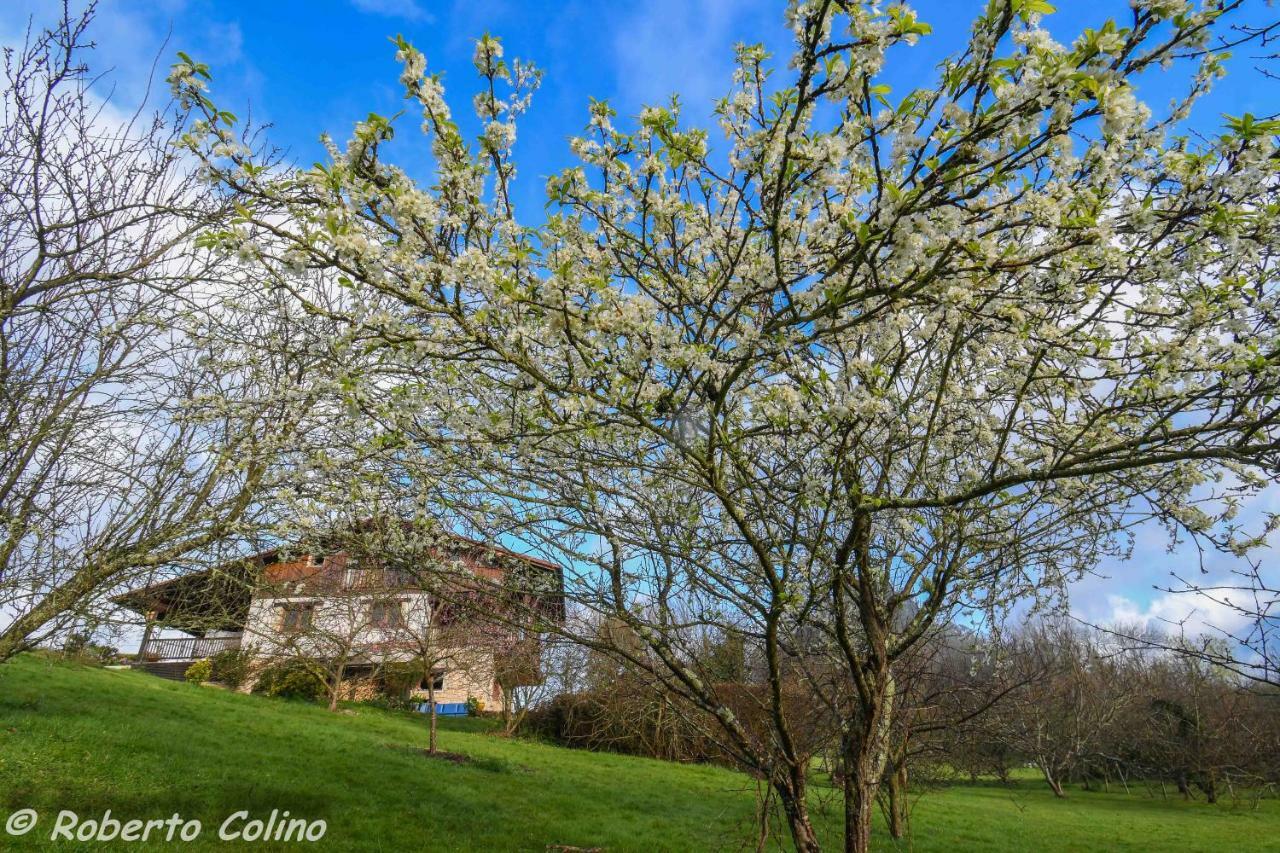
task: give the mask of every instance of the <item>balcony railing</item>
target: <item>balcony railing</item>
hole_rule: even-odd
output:
[[[156,638],[151,639],[140,649],[139,656],[142,660],[196,660],[210,657],[222,651],[240,648],[242,637],[238,635],[229,637],[216,637]]]

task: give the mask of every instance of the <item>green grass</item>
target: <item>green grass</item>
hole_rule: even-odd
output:
[[[42,818],[31,834],[11,839],[0,826],[0,849],[92,849],[47,839],[55,814],[64,808],[89,818],[109,809],[118,819],[167,817],[176,812],[205,826],[192,849],[233,847],[216,839],[223,818],[243,808],[264,819],[273,808],[329,824],[320,844],[258,843],[254,849],[411,850],[542,850],[549,844],[604,847],[610,850],[737,850],[751,834],[755,784],[730,770],[579,751],[495,737],[480,720],[446,720],[442,724],[441,747],[473,758],[466,766],[423,757],[425,718],[364,708],[333,715],[322,708],[169,682],[138,673],[93,669],[27,656],[0,667],[0,822],[16,809],[35,808]],[[925,795],[913,807],[914,850],[1280,850],[1280,803],[1210,805],[1151,795],[1073,791],[1069,800],[1056,802],[1042,785],[1026,778],[1012,785],[957,785]],[[828,847],[837,847],[837,806],[825,807],[814,793],[819,831]],[[894,848],[885,834],[877,833],[877,847]],[[118,842],[99,845],[105,850],[127,847]]]

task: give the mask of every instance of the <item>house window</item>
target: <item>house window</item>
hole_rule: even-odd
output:
[[[309,602],[282,605],[281,631],[292,634],[300,633],[309,629],[313,623],[314,605]]]
[[[393,600],[380,600],[372,602],[370,613],[370,621],[372,625],[382,628],[399,628],[403,625],[401,602]]]
[[[420,689],[425,690],[439,691],[444,689],[444,681],[445,673],[442,671],[433,672],[430,679],[424,677],[420,685]]]

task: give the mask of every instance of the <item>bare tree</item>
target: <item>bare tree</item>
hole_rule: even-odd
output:
[[[1114,659],[1104,654],[1078,627],[1064,622],[1038,622],[1027,627],[1014,643],[1012,654],[1024,661],[1023,668],[1043,673],[1017,694],[1016,700],[1003,704],[994,714],[999,739],[1011,750],[1033,762],[1056,797],[1066,797],[1064,785],[1071,777],[1083,777],[1105,753],[1105,744],[1133,698],[1118,675]]]
[[[419,598],[396,632],[395,644],[411,656],[410,665],[417,667],[419,683],[427,698],[429,721],[428,753],[437,751],[438,691],[459,678],[473,682],[492,683],[495,677],[494,658],[495,647],[492,626],[472,612],[470,608],[426,595]]]
[[[243,332],[256,326],[232,310],[228,289],[235,286],[236,266],[195,246],[197,233],[222,219],[227,208],[200,178],[199,169],[174,143],[188,127],[188,113],[177,108],[121,114],[111,101],[101,100],[85,61],[93,4],[78,15],[64,4],[62,20],[50,30],[29,33],[23,47],[5,50],[0,133],[0,514],[5,521],[0,541],[0,662],[66,627],[136,575],[193,558],[233,539],[247,520],[298,414],[271,391],[292,374],[265,356],[263,342],[246,342]]]
[[[1030,656],[1011,654],[1007,638],[984,636],[947,624],[922,643],[900,662],[901,710],[890,733],[882,787],[881,803],[891,837],[904,838],[909,832],[909,784],[913,773],[927,782],[935,769],[943,775],[967,768],[975,777],[978,772],[993,772],[1005,782],[1012,764],[1023,757],[995,731],[1001,712],[1018,705],[1028,690],[1046,677],[1043,664]]]

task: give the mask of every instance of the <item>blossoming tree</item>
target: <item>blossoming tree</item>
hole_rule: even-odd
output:
[[[401,40],[402,84],[419,111],[435,163],[431,180],[417,183],[383,156],[395,122],[373,114],[324,164],[283,174],[261,167],[205,92],[204,68],[184,60],[171,79],[206,119],[186,140],[238,202],[241,219],[210,242],[259,259],[265,275],[304,305],[348,324],[380,362],[348,390],[374,451],[397,458],[396,487],[433,492],[477,529],[534,544],[572,568],[568,594],[627,626],[643,647],[614,649],[713,720],[724,748],[772,784],[798,849],[818,849],[805,798],[817,717],[830,722],[844,804],[846,849],[865,850],[899,696],[895,665],[943,622],[1051,592],[1107,554],[1124,553],[1130,528],[1149,519],[1242,552],[1259,541],[1231,521],[1238,499],[1263,487],[1280,462],[1280,366],[1274,257],[1277,241],[1276,122],[1241,115],[1214,139],[1178,135],[1197,100],[1223,72],[1222,44],[1239,1],[1196,8],[1181,0],[1138,0],[1125,22],[1107,21],[1064,45],[1043,28],[1041,0],[993,0],[930,87],[895,94],[880,72],[931,29],[904,6],[816,0],[788,5],[795,51],[781,72],[761,46],[740,46],[732,89],[716,106],[719,135],[683,124],[677,103],[647,109],[626,128],[606,103],[592,103],[588,131],[571,145],[580,163],[550,180],[547,221],[520,223],[510,199],[516,122],[539,78],[487,36],[477,44],[479,139],[465,139],[423,55]],[[692,641],[710,629],[741,635],[753,658],[750,714],[702,669]],[[1184,93],[1160,114],[1139,100],[1133,79],[1146,72],[1180,75]],[[340,313],[289,277],[298,266],[324,269],[353,299]]]

